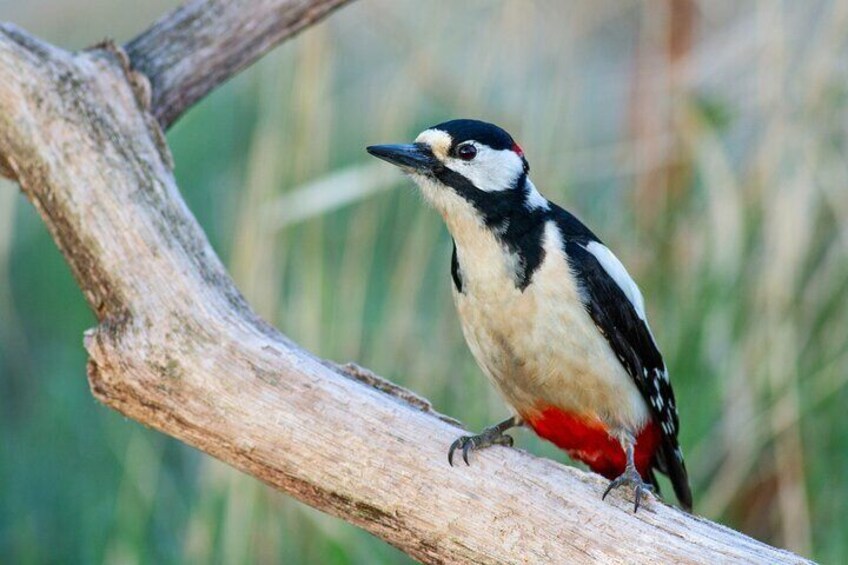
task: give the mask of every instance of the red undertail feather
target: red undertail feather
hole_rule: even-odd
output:
[[[551,442],[568,453],[570,457],[586,464],[594,471],[610,479],[618,477],[625,469],[625,454],[618,440],[610,436],[601,422],[555,408],[549,407],[526,421],[539,436]],[[652,421],[638,434],[634,457],[637,469],[643,478],[647,478],[652,466],[653,459],[660,442],[660,430]]]

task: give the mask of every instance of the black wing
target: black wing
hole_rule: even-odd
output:
[[[563,235],[564,245],[570,267],[579,281],[581,297],[588,312],[633,380],[648,405],[652,415],[661,432],[661,446],[653,465],[660,471],[668,475],[680,504],[691,511],[692,500],[687,473],[677,438],[679,427],[679,421],[673,392],[664,362],[648,326],[639,316],[630,300],[600,262],[586,247],[591,242],[601,243],[595,235],[572,215],[561,208],[554,208],[554,217]]]

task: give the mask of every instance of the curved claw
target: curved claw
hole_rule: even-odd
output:
[[[468,455],[471,449],[475,446],[474,443],[473,438],[468,438],[464,443],[462,451],[462,455],[463,459],[467,466],[471,466],[468,459]]]
[[[641,497],[643,492],[650,492],[653,490],[651,486],[643,484],[636,486],[635,490],[634,513],[637,513],[640,503]]]
[[[454,441],[451,445],[449,449],[448,455],[448,459],[450,466],[453,466],[453,456],[455,451],[462,446],[469,436],[462,436]]]
[[[611,481],[607,488],[602,496],[602,501],[613,490],[625,484],[631,484],[634,488],[634,513],[638,511],[643,493],[650,493],[654,491],[653,486],[644,482],[638,472],[633,468],[627,468],[623,474]]]
[[[505,434],[499,426],[488,427],[480,435],[468,436],[461,436],[451,444],[448,453],[448,462],[453,467],[453,459],[455,452],[460,448],[462,452],[462,458],[466,465],[470,465],[469,459],[469,455],[472,451],[494,445],[499,445],[512,447],[514,442],[512,436]]]

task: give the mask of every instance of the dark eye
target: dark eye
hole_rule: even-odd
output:
[[[457,156],[461,159],[468,161],[473,160],[477,153],[476,147],[472,144],[466,144],[458,147],[457,150]]]

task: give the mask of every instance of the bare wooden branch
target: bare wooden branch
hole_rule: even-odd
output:
[[[152,87],[152,108],[161,125],[166,129],[187,109],[219,85],[255,61],[276,45],[323,18],[350,0],[192,0],[159,20],[153,26],[125,45],[133,68],[147,76]]]
[[[13,178],[13,173],[11,169],[4,159],[2,155],[0,155],[0,177],[9,178]]]
[[[433,563],[740,562],[799,563],[803,559],[653,500],[634,516],[629,502],[616,493],[606,503],[600,500],[605,480],[514,449],[495,447],[475,455],[471,467],[448,467],[445,448],[463,431],[415,395],[355,366],[341,369],[306,352],[257,317],[242,298],[180,196],[157,121],[150,114],[142,78],[132,72],[122,51],[110,45],[75,55],[47,45],[8,25],[0,28],[0,155],[40,214],[67,259],[100,324],[85,337],[90,385],[96,397],[124,414],[194,446],[311,505],[360,526],[422,561]],[[206,71],[185,69],[162,80],[163,92],[195,92],[159,98],[162,107],[181,109],[199,93],[180,84]],[[135,44],[135,56],[141,58],[142,43]]]

